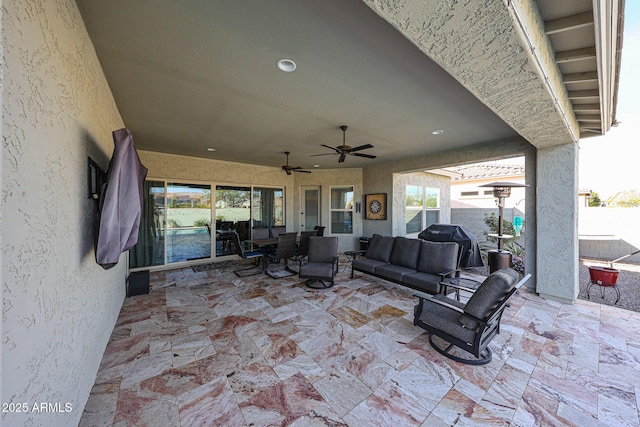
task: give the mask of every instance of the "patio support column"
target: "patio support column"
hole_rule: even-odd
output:
[[[537,266],[536,291],[542,296],[565,303],[573,303],[577,298],[579,290],[578,202],[578,144],[571,143],[545,148],[539,148],[537,152],[536,200],[537,232],[537,246],[536,250]]]

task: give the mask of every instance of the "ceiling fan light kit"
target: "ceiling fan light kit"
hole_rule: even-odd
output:
[[[331,149],[335,151],[335,153],[312,155],[312,157],[316,156],[331,155],[337,154],[340,155],[338,162],[341,163],[345,161],[347,155],[367,158],[374,159],[378,156],[361,153],[357,152],[369,148],[375,148],[370,144],[365,144],[357,147],[353,147],[346,145],[346,131],[349,127],[346,125],[341,125],[340,128],[343,133],[343,144],[337,147],[333,147],[325,144],[321,144],[321,146]]]

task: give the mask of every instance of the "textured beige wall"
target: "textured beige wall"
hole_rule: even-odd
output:
[[[317,185],[321,187],[321,225],[327,226],[326,227],[324,236],[332,236],[331,231],[330,191],[332,186],[354,186],[354,201],[363,203],[364,199],[362,176],[362,169],[358,168],[346,168],[344,169],[318,170],[313,170],[311,174],[294,174],[295,184],[295,192],[294,209],[296,230],[300,230],[301,225],[300,216],[302,200],[300,186]],[[353,213],[353,235],[335,234],[339,238],[339,252],[358,249],[358,241],[362,234],[364,210],[359,213]]]
[[[218,160],[197,158],[140,150],[139,154],[142,162],[149,170],[148,177],[163,179],[180,180],[218,184],[281,186],[285,188],[286,224],[288,231],[300,231],[301,185],[321,185],[321,223],[327,227],[325,235],[330,235],[330,186],[353,185],[355,201],[362,200],[362,170],[358,168],[349,169],[313,170],[311,174],[294,173],[288,176],[279,168],[220,161]],[[339,252],[356,248],[357,240],[362,234],[362,214],[356,214],[353,221],[354,235],[339,235]]]
[[[394,174],[394,184],[393,205],[395,208],[392,224],[393,236],[402,236],[406,234],[406,209],[404,209],[406,202],[406,185],[416,185],[424,187],[439,189],[439,202],[440,206],[439,223],[449,224],[451,220],[451,207],[450,178],[446,176],[425,173],[423,172],[414,172],[407,174]]]
[[[175,181],[182,180],[186,182],[199,182],[204,183],[230,185],[285,187],[285,222],[288,231],[295,231],[293,210],[288,208],[294,204],[295,191],[293,191],[293,175],[287,175],[279,168],[238,163],[161,153],[140,150],[139,155],[142,163],[149,169],[148,178],[166,179]]]
[[[429,155],[419,156],[387,163],[373,167],[368,167],[363,170],[363,190],[365,194],[383,192],[388,193],[388,200],[395,200],[391,198],[394,193],[394,174],[419,171],[478,162],[525,155],[535,158],[535,149],[527,142],[521,138],[512,138],[474,146],[466,150],[446,151]],[[391,235],[395,232],[393,224],[397,223],[393,217],[393,213],[389,212],[387,221],[365,221],[363,228],[364,235],[369,236],[375,233],[386,235]]]
[[[126,261],[124,255],[116,268],[106,271],[95,263],[93,248],[94,201],[87,199],[87,156],[91,156],[106,167],[113,150],[111,131],[124,127],[74,0],[3,0],[2,36],[4,87],[3,101],[2,194],[2,280],[3,284],[2,403],[32,403],[43,402],[71,404],[72,411],[59,413],[2,413],[2,425],[70,426],[78,423],[125,294]]]

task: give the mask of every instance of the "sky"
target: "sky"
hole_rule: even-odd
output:
[[[581,139],[579,143],[579,189],[596,191],[602,200],[620,191],[640,189],[640,81],[637,77],[640,66],[640,0],[627,0],[626,4],[620,77],[616,118],[620,123],[617,127],[613,127],[603,136]]]

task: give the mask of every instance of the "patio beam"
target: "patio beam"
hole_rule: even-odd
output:
[[[570,73],[563,75],[564,84],[569,83],[598,82],[598,73],[595,71],[591,71],[589,72]]]
[[[577,29],[592,25],[594,24],[592,11],[588,11],[545,22],[545,31],[547,35],[550,35]]]
[[[574,104],[574,112],[577,113],[599,113],[600,111],[600,104]]]
[[[564,63],[588,59],[596,59],[596,49],[594,45],[590,47],[582,48],[559,52],[558,51],[555,55],[556,60],[559,64]]]
[[[592,90],[587,90],[569,91],[568,94],[570,100],[587,99],[599,99],[599,91],[596,89],[590,89]]]

